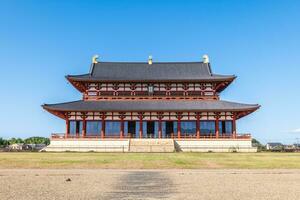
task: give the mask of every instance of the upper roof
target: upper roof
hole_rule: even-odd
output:
[[[213,81],[211,80],[220,81],[231,81],[236,77],[233,75],[223,75],[213,74],[209,63],[197,62],[153,62],[151,65],[146,62],[99,62],[92,65],[91,71],[89,74],[77,75],[68,75],[67,78],[72,80],[85,81]]]
[[[261,107],[257,104],[245,104],[226,101],[218,100],[207,100],[195,101],[191,100],[187,101],[172,101],[168,100],[152,101],[130,101],[125,100],[117,101],[86,101],[81,100],[77,101],[55,104],[44,104],[43,108],[48,110],[63,111],[93,111],[97,112],[104,111],[110,112],[108,111],[253,111]]]

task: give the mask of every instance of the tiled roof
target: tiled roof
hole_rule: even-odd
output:
[[[79,75],[69,75],[66,77],[73,80],[92,81],[90,80],[99,81],[197,81],[224,80],[228,80],[232,81],[235,77],[234,75],[223,75],[213,74],[209,63],[197,62],[154,62],[150,65],[145,62],[100,62],[92,65],[91,73],[87,74]]]
[[[226,101],[218,100],[208,100],[194,101],[190,100],[186,101],[173,101],[169,100],[151,101],[124,101],[126,100],[118,101],[81,101],[77,101],[55,104],[44,104],[43,107],[48,110],[63,111],[126,111],[248,111],[252,110],[253,111],[261,107],[257,104],[245,104]]]

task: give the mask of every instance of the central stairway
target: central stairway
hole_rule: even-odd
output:
[[[175,152],[174,141],[173,139],[130,139],[129,146],[129,152]]]

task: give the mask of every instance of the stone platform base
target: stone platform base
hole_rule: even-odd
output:
[[[257,148],[256,147],[252,147],[252,144],[251,139],[236,139],[232,140],[228,139],[217,139],[219,140],[214,139],[196,140],[191,139],[189,140],[176,140],[174,141],[176,150],[178,151],[187,152],[257,152]]]
[[[56,139],[51,141],[50,145],[43,149],[42,151],[62,152],[66,151],[87,152],[91,151],[100,152],[172,152],[176,151],[181,152],[257,152],[257,148],[253,147],[252,148],[251,139],[236,139],[232,140],[228,139],[203,139],[199,140],[193,139],[182,139],[178,140],[168,139],[106,139],[102,140],[98,139],[82,139],[78,140],[74,139]]]
[[[118,139],[107,139],[103,140],[95,139],[83,139],[79,140],[71,139],[65,139],[63,140],[51,140],[50,145],[43,149],[42,151],[61,152],[66,151],[87,152],[91,151],[100,152],[128,152],[129,146],[129,139],[122,140]]]

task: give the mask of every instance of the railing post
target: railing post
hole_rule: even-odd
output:
[[[101,138],[103,139],[105,136],[105,117],[103,113],[102,120],[101,133]]]
[[[219,116],[216,116],[215,127],[216,125],[216,138],[219,138]]]
[[[162,121],[160,116],[159,120],[158,124],[159,122],[158,126],[159,130],[158,131],[158,136],[160,140],[162,137]]]
[[[143,119],[142,114],[140,114],[139,119],[139,137],[142,138],[143,138],[143,123],[142,119],[142,117]]]
[[[196,129],[196,135],[197,139],[200,139],[200,116],[198,112],[197,114]]]
[[[82,137],[84,138],[86,135],[86,118],[84,115],[83,120],[83,124]]]
[[[177,125],[177,132],[178,136],[177,134],[179,140],[181,137],[181,120],[179,116],[178,120]]]
[[[124,119],[125,118],[121,117],[121,122],[120,127],[121,125],[120,130],[120,139],[122,139],[124,135]]]
[[[65,138],[68,138],[69,130],[69,120],[67,115],[66,122],[66,129]]]
[[[236,136],[236,116],[234,113],[232,123],[232,127],[233,131],[232,136],[235,140]]]

